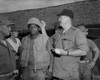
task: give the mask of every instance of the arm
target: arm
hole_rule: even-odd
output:
[[[94,66],[99,56],[99,52],[100,53],[98,48],[94,42],[92,40],[91,43],[91,47],[90,45],[92,52],[93,55],[94,53],[94,57],[92,61],[90,61],[92,62],[87,65],[89,69],[92,69]]]
[[[100,49],[96,48],[94,50],[95,55],[93,61],[96,62],[99,56],[99,50]]]
[[[87,52],[79,49],[80,50],[75,50],[68,53],[69,56],[82,56],[86,55]]]
[[[42,23],[41,31],[42,29],[42,34],[48,37],[47,32],[46,34],[46,29],[45,28],[46,24],[42,19],[41,23]]]
[[[23,48],[23,43],[25,39],[25,37],[20,41],[19,39],[19,52],[21,55]]]
[[[51,50],[53,49],[53,46],[52,37],[50,37],[47,42],[47,47],[46,45],[47,50],[50,55],[50,62],[49,71],[52,72],[53,63],[54,57]]]
[[[92,50],[94,55],[93,61],[96,62],[99,56],[100,51],[99,50],[95,43],[92,41],[94,46],[93,48],[92,46]]]
[[[86,55],[87,52],[83,50],[79,50],[81,49],[70,51],[66,51],[62,49],[55,49],[55,52],[61,55],[66,56],[82,56]]]
[[[58,54],[64,55],[77,56],[82,56],[86,55],[87,51],[88,51],[88,47],[86,38],[81,31],[78,31],[75,36],[75,39],[76,49],[72,50],[69,51],[69,50],[66,51],[62,49],[59,49],[55,50],[56,54],[58,50]]]

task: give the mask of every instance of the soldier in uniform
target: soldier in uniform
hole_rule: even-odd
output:
[[[10,80],[13,78],[11,77],[13,73],[17,73],[18,71],[16,69],[16,63],[15,54],[11,48],[10,45],[6,40],[6,36],[9,36],[10,34],[11,29],[11,25],[15,25],[14,24],[10,22],[7,18],[4,18],[0,19],[0,80]]]
[[[79,64],[80,58],[81,56],[86,55],[87,51],[88,51],[88,47],[86,38],[82,32],[77,28],[76,28],[72,25],[72,21],[74,17],[74,13],[71,10],[67,9],[62,10],[64,11],[60,11],[62,12],[58,14],[59,18],[60,26],[63,28],[61,29],[56,30],[55,34],[49,39],[48,46],[48,50],[50,53],[51,49],[54,53],[55,52],[56,55],[54,55],[53,68],[52,66],[53,70],[53,80],[79,80],[79,73],[78,68],[79,66],[78,62]]]
[[[95,43],[90,39],[87,39],[88,44],[89,48],[89,50],[86,56],[82,56],[80,62],[79,73],[80,71],[80,79],[83,80],[91,80],[92,76],[92,72],[91,72],[94,67],[97,60],[99,56],[99,50]],[[82,31],[85,36],[89,35],[88,34],[88,29],[84,26],[78,26],[78,28]]]

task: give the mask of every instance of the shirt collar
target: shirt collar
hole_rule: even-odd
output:
[[[64,32],[64,34],[66,34],[70,32],[74,29],[76,28],[72,26],[70,28]]]

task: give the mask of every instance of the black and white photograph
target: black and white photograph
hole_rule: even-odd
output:
[[[0,80],[100,80],[100,0],[0,0]]]

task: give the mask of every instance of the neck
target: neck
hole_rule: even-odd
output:
[[[12,35],[11,34],[11,39],[15,39],[16,37]]]
[[[38,37],[39,33],[35,34],[30,34],[30,38],[32,39],[36,39]]]
[[[12,39],[10,40],[14,40],[12,41],[16,42],[16,40],[14,36],[9,37]]]

